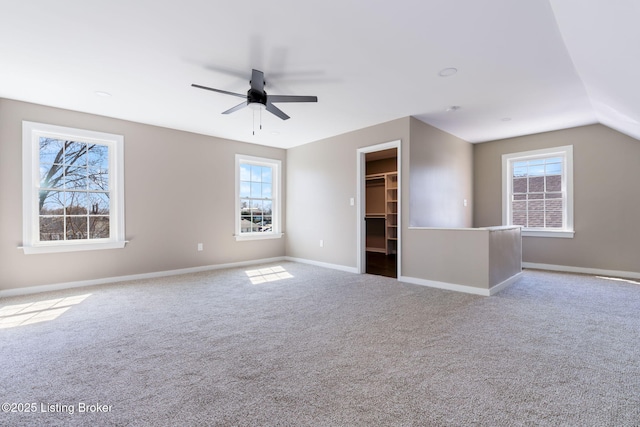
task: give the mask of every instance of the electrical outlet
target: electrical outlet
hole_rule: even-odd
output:
[[[203,243],[198,243],[197,248],[198,251],[203,251]]]
[[[319,244],[321,248],[324,247],[324,241],[322,240],[321,239]]]
[[[463,202],[463,206],[466,207],[467,207],[468,204],[467,199],[464,199]]]

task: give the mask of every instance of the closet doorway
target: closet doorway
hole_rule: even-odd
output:
[[[400,222],[399,213],[400,186],[399,173],[399,142],[370,147],[378,149],[361,153],[360,161],[361,183],[361,194],[360,201],[363,208],[359,210],[363,217],[360,253],[361,261],[360,272],[398,278]]]

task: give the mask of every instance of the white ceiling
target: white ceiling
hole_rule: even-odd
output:
[[[0,97],[26,101],[225,138],[287,148],[410,115],[468,141],[479,142],[600,122],[640,140],[639,57],[635,43],[640,39],[640,3],[636,0],[393,0],[272,0],[268,1],[170,0],[0,0]],[[264,71],[269,94],[318,95],[318,104],[278,104],[291,118],[285,122],[266,112],[262,116],[263,129],[253,134],[253,110],[245,109],[227,116],[219,113],[239,103],[238,98],[190,87],[194,83],[240,93],[247,92],[252,67]],[[439,77],[439,72],[448,66],[459,69],[452,77]],[[111,97],[97,96],[96,91],[109,92]],[[461,107],[456,111],[445,111],[452,106]]]

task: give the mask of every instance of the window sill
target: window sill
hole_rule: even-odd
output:
[[[124,248],[128,241],[111,241],[107,242],[94,242],[88,243],[84,242],[78,243],[54,244],[40,244],[36,246],[22,246],[17,248],[23,250],[24,254],[28,255],[33,254],[54,253],[73,252],[110,249],[120,249]]]
[[[560,230],[556,231],[544,230],[528,230],[523,228],[520,234],[524,237],[540,237],[563,238],[573,238],[575,233],[573,230]]]
[[[262,240],[271,239],[277,239],[282,237],[285,233],[246,233],[248,234],[235,235],[236,242],[237,241]]]

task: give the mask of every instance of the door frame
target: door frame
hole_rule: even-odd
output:
[[[366,273],[366,230],[365,217],[366,195],[366,154],[379,151],[396,148],[398,153],[396,158],[398,178],[398,211],[397,272],[397,277],[401,277],[401,271],[402,225],[402,173],[401,140],[397,140],[365,147],[357,149],[357,174],[358,180],[357,193],[357,271],[360,275]]]

